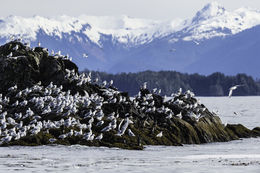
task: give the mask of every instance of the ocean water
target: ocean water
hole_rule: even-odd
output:
[[[253,96],[249,97],[230,97],[232,98],[224,97],[198,97],[204,105],[212,111],[217,112],[217,113],[220,117],[223,123],[231,123],[235,124],[240,123],[247,127],[251,129],[255,127],[260,126],[260,97],[258,96]]]
[[[0,147],[0,172],[33,172],[37,173],[44,172],[88,172],[86,173],[97,172],[111,173],[118,172],[128,172],[141,173],[145,172],[162,173],[172,172],[176,173],[189,172],[198,173],[221,172],[238,173],[251,172],[260,173],[260,138],[244,139],[222,143],[214,143],[199,145],[185,145],[181,147],[152,146],[148,146],[142,151],[131,151],[114,148],[96,147],[89,147],[76,145],[74,146],[49,146],[27,147]],[[230,98],[224,97],[200,97],[201,102],[205,104],[210,109],[218,113],[224,123],[239,123],[243,124],[249,128],[260,126],[260,97],[234,97]]]

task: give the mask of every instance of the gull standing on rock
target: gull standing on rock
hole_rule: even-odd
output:
[[[163,136],[162,131],[160,133],[155,136],[157,137],[162,137]]]
[[[147,82],[144,82],[142,88],[143,89],[147,89]]]
[[[112,86],[113,84],[113,80],[110,80],[109,85]]]
[[[94,139],[98,140],[102,140],[103,138],[103,134],[102,133]]]
[[[130,130],[132,129],[128,129],[128,132],[129,136],[135,137],[134,136],[136,135]]]

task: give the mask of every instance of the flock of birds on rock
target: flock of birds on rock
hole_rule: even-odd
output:
[[[36,49],[34,48],[29,47],[31,46],[30,42],[26,42],[22,43],[22,39],[21,37],[15,38],[15,36],[11,36],[9,39],[10,41],[19,42],[23,44],[24,46],[25,44],[25,48],[28,52],[30,50],[34,51]],[[55,51],[53,50],[51,50],[50,55],[51,55],[55,58],[57,59],[60,58],[65,60],[69,60],[72,61],[72,57],[70,57],[68,53],[65,57],[65,55],[62,55],[60,50],[55,53]],[[20,48],[18,44],[13,48],[13,52],[9,52],[11,53],[7,55],[7,58],[11,59],[15,59],[15,60],[21,57],[26,57],[24,56],[14,56],[14,53],[12,53],[16,51]],[[41,43],[42,42],[38,41],[37,46],[40,47],[41,47]],[[48,52],[48,49],[47,48],[43,48],[44,51]]]
[[[184,117],[182,116],[187,116],[197,121],[201,118],[206,114],[206,108],[200,104],[200,100],[195,99],[195,94],[189,90],[188,90],[184,93],[182,93],[182,89],[180,88],[178,92],[171,95],[170,99],[168,99],[165,95],[163,98],[163,103],[160,107],[156,107],[155,104],[154,98],[154,94],[160,94],[161,90],[154,87],[153,92],[154,93],[147,94],[143,97],[140,91],[133,101],[135,105],[146,113],[159,114],[163,114],[165,117],[165,119],[178,118],[182,119]],[[171,106],[167,107],[167,105],[174,105],[185,111],[185,115],[182,111],[175,113],[176,111],[175,110],[170,108]],[[147,87],[145,82],[142,88],[142,89],[146,89]]]
[[[83,73],[79,74],[74,70],[65,69],[65,80],[69,83],[76,83],[76,87],[82,87],[89,84],[98,86],[100,93],[90,93],[85,90],[83,95],[78,92],[73,94],[70,90],[65,90],[62,85],[58,86],[52,82],[47,86],[43,86],[40,82],[30,87],[21,90],[17,85],[10,87],[4,95],[0,94],[0,145],[19,140],[24,137],[36,135],[40,133],[50,133],[50,129],[58,129],[63,128],[62,133],[56,136],[52,134],[49,139],[49,143],[54,143],[58,140],[63,140],[75,136],[87,141],[101,141],[105,135],[111,135],[111,131],[115,135],[119,137],[126,135],[130,137],[137,137],[132,127],[137,121],[136,115],[132,113],[119,111],[118,110],[109,112],[104,110],[104,105],[128,105],[134,107],[144,118],[155,117],[160,114],[164,121],[169,121],[174,118],[182,119],[188,117],[196,122],[209,113],[207,109],[198,100],[194,98],[194,93],[189,90],[183,93],[181,88],[177,93],[172,94],[170,99],[160,96],[161,89],[154,88],[151,93],[147,88],[146,81],[141,88],[140,92],[135,97],[131,99],[127,96],[125,96],[113,86],[113,81],[108,82],[104,81],[100,84],[98,79],[92,80],[91,73],[87,74]],[[153,136],[159,138],[163,136],[163,132],[161,131]],[[158,104],[156,98],[158,96],[162,99],[162,103]],[[63,57],[59,51],[56,56],[59,58]],[[14,48],[19,50],[19,45]],[[145,120],[144,125],[149,123]],[[178,107],[180,111],[173,108]],[[13,57],[8,55],[7,58]]]
[[[73,95],[70,90],[64,91],[62,85],[58,86],[51,82],[47,87],[42,86],[40,82],[29,88],[21,90],[15,85],[9,88],[6,96],[0,95],[0,144],[5,144],[11,141],[19,139],[28,135],[36,135],[41,132],[48,133],[50,129],[58,129],[65,126],[64,133],[49,139],[49,143],[55,143],[58,139],[61,140],[74,136],[78,136],[87,141],[99,140],[100,141],[107,132],[111,131],[116,132],[113,134],[119,136],[128,135],[133,138],[135,135],[130,126],[131,124],[135,123],[133,116],[128,113],[122,115],[117,112],[110,112],[106,114],[103,111],[103,105],[108,104],[124,104],[132,105],[145,114],[150,113],[158,113],[165,114],[165,119],[170,119],[174,117],[182,119],[182,111],[178,114],[174,114],[173,110],[165,106],[156,107],[153,98],[153,94],[147,94],[142,96],[140,92],[132,101],[128,98],[121,95],[119,91],[108,86],[114,82],[111,81],[109,85],[105,82],[102,83],[101,92],[101,96],[96,93],[89,94],[86,90],[84,96],[77,93]],[[189,111],[187,116],[194,117],[197,121],[203,116],[203,112],[207,109],[202,107],[197,102],[193,104],[187,104],[184,100],[195,96],[192,92],[188,91],[184,94],[180,91],[172,99],[163,101],[171,104],[175,104]],[[74,70],[70,70],[66,69],[67,74],[65,79],[71,82],[76,81],[78,86],[91,82],[91,74],[85,75],[84,73],[77,75]],[[162,137],[164,133],[160,132],[156,137]],[[97,127],[101,131],[93,130],[93,127]],[[142,88],[146,89],[146,82]],[[161,91],[156,90],[157,94]]]
[[[1,143],[7,143],[13,140],[17,140],[27,135],[35,135],[42,131],[47,131],[50,129],[57,129],[63,126],[71,130],[57,137],[61,139],[73,136],[82,136],[83,139],[88,140],[102,140],[103,132],[107,132],[113,129],[118,129],[117,135],[123,136],[129,124],[133,122],[127,117],[119,119],[119,116],[112,113],[106,118],[102,110],[102,105],[105,103],[104,98],[96,94],[89,95],[85,90],[85,95],[82,96],[77,93],[73,96],[68,89],[68,91],[62,91],[63,87],[54,85],[52,82],[46,87],[44,87],[39,83],[29,88],[19,91],[16,85],[8,89],[9,93],[6,95],[12,95],[12,98],[6,96],[3,98],[1,94],[0,101],[0,123],[1,129],[0,133],[1,139]],[[74,71],[67,70],[67,76],[68,80],[77,80],[82,86],[85,82],[89,82],[89,78],[84,76],[84,74],[78,76],[74,74]],[[99,126],[103,128],[99,134],[95,134],[91,131],[93,126]],[[104,92],[108,95],[112,95],[117,92],[110,89],[104,89]],[[48,119],[48,115],[55,117],[61,120],[53,121]],[[52,138],[49,142],[53,142],[57,141]],[[109,124],[105,124],[104,120],[109,121]],[[120,120],[120,124],[118,126],[116,122]],[[76,126],[78,130],[73,130]]]

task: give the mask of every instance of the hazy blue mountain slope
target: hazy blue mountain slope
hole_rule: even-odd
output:
[[[237,73],[246,73],[255,77],[260,76],[259,66],[260,64],[260,48],[259,50],[260,44],[260,26],[252,28],[235,35],[229,37],[225,39],[215,39],[205,42],[205,44],[214,44],[214,42],[219,43],[212,49],[207,49],[204,53],[200,55],[200,59],[197,61],[191,64],[187,67],[182,70],[193,73],[191,72],[197,72],[203,74],[209,74],[213,72],[220,71],[226,74],[233,75]]]
[[[161,70],[174,70],[182,72],[208,74],[218,71],[227,74],[246,73],[255,77],[260,77],[258,68],[259,62],[259,52],[260,12],[258,11],[245,8],[241,8],[231,12],[215,2],[208,4],[196,13],[194,17],[184,20],[178,19],[158,21],[154,20],[133,18],[126,16],[108,17],[110,16],[81,16],[77,17],[63,16],[58,16],[51,18],[36,16],[26,18],[17,16],[11,16],[4,18],[0,18],[0,43],[2,44],[12,39],[22,38],[24,42],[30,42],[32,46],[36,46],[40,42],[43,47],[47,47],[55,52],[61,51],[63,55],[69,53],[81,71],[85,69],[102,71],[111,73],[130,72],[136,72],[148,70],[158,71]],[[88,54],[88,59],[84,58],[82,54]]]

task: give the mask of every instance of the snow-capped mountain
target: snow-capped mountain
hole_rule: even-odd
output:
[[[70,53],[74,61],[80,68],[80,70],[87,68],[91,70],[97,70],[115,73],[120,72],[133,72],[147,70],[175,70],[185,72],[195,72],[204,74],[208,74],[217,71],[223,72],[227,74],[246,73],[258,78],[260,74],[255,67],[259,63],[260,29],[260,12],[253,9],[243,8],[230,12],[216,2],[205,5],[194,17],[186,20],[178,19],[160,21],[132,18],[127,16],[111,17],[82,16],[78,17],[61,16],[53,18],[48,18],[37,16],[27,18],[16,16],[11,16],[0,19],[0,42],[3,43],[14,37],[19,37],[35,46],[40,41],[42,46],[56,51],[60,50],[64,54]],[[87,59],[82,56],[85,53],[89,54]]]

